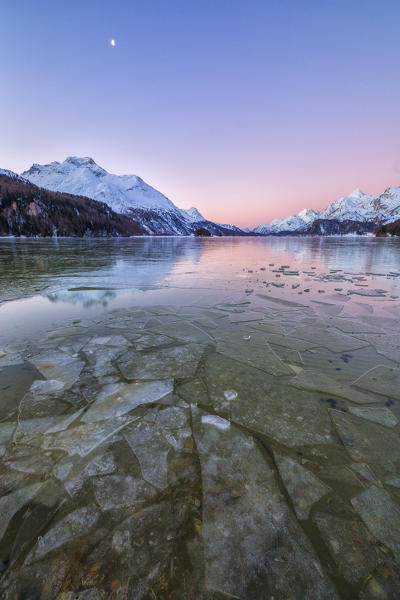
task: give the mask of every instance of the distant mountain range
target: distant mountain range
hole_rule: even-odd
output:
[[[322,211],[307,209],[286,218],[279,218],[253,229],[240,229],[234,225],[215,223],[206,219],[195,207],[188,209],[178,208],[170,199],[135,175],[117,175],[109,173],[89,157],[77,157],[71,156],[61,163],[56,161],[45,165],[34,164],[20,175],[0,168],[0,235],[190,235],[200,229],[207,229],[212,235],[279,235],[300,234],[323,235],[374,232],[400,219],[400,187],[391,187],[378,196],[365,194],[357,189],[348,196],[339,198]],[[398,229],[389,227],[380,231],[392,232]],[[60,206],[65,218],[61,218]]]
[[[350,195],[338,199],[332,203],[322,212],[311,209],[305,209],[295,215],[282,219],[276,219],[270,223],[256,227],[253,231],[266,235],[281,235],[293,233],[305,233],[319,235],[354,233],[363,233],[373,231],[380,226],[400,219],[400,186],[387,188],[381,195],[375,196],[366,194],[358,189],[354,190]]]
[[[278,234],[282,234],[305,229],[320,215],[319,211],[311,209],[304,209],[296,215],[293,215],[286,218],[278,218],[272,221],[271,223],[258,226],[253,231],[257,233],[265,235]]]
[[[188,210],[180,209],[167,197],[135,175],[120,175],[111,174],[101,167],[90,157],[72,157],[67,158],[63,163],[55,162],[45,165],[33,164],[30,169],[20,175],[38,186],[54,191],[84,196],[99,201],[107,203],[115,213],[127,215],[139,223],[148,234],[160,234],[189,235],[201,228],[206,228],[214,235],[246,235],[243,231],[235,226],[223,225],[209,221],[202,216],[197,209],[193,207]]]

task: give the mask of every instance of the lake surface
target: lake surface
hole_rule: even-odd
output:
[[[316,238],[134,238],[127,240],[0,240],[0,581],[0,593],[6,598],[102,598],[197,599],[388,599],[400,597],[400,240],[356,236]]]

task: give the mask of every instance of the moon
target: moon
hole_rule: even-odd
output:
[[[110,41],[110,45],[113,47],[115,47],[116,44],[115,39],[111,39]]]

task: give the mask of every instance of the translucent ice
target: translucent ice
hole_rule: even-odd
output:
[[[173,384],[172,380],[163,380],[149,382],[126,384],[127,383],[108,384],[98,396],[96,400],[82,417],[82,422],[86,423],[90,423],[121,416],[141,405],[156,402],[171,392],[173,388]]]
[[[384,490],[376,486],[372,486],[358,496],[352,499],[352,503],[371,532],[387,546],[392,550],[398,561],[400,558],[400,508],[393,501],[388,493]]]
[[[292,459],[275,453],[275,459],[285,486],[292,500],[297,517],[301,520],[308,519],[311,507],[315,503],[323,496],[329,492],[330,488],[318,479],[308,470]]]
[[[100,514],[96,506],[93,504],[78,509],[70,513],[60,521],[42,537],[38,541],[37,545],[26,559],[26,564],[29,564],[41,558],[50,552],[64,545],[72,539],[82,535],[87,535],[97,522]]]
[[[195,410],[193,414],[195,436],[200,459],[203,495],[202,536],[205,555],[205,586],[208,592],[219,592],[227,596],[244,600],[263,597],[266,589],[270,597],[317,598],[329,598],[333,600],[337,597],[332,584],[324,573],[306,537],[289,512],[277,484],[274,473],[252,438],[247,436],[233,426],[223,430],[203,420],[202,414]]]

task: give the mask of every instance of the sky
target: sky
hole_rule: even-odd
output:
[[[400,2],[371,0],[200,0],[60,1],[1,0],[0,73],[0,167],[20,172],[37,163],[61,161],[70,155],[89,156],[111,173],[136,173],[184,209],[195,205],[209,220],[252,227],[309,208],[323,209],[336,198],[359,188],[368,193],[380,193],[390,185],[400,185]]]

